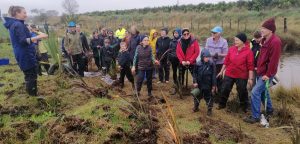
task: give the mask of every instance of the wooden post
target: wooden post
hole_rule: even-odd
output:
[[[287,18],[284,18],[284,33],[288,32],[287,31]]]

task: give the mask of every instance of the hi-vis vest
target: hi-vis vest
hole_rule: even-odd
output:
[[[125,37],[126,29],[122,28],[121,30],[119,29],[115,32],[115,36],[119,39],[123,39]]]

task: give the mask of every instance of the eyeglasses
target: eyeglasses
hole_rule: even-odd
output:
[[[187,36],[189,35],[189,33],[185,33],[182,35]]]
[[[216,34],[216,32],[211,32],[212,34]]]

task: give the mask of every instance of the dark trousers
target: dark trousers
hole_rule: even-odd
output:
[[[23,72],[25,76],[24,79],[25,77],[25,81],[26,89],[27,93],[32,96],[37,96],[37,72],[36,67],[33,67],[33,68],[23,71]]]
[[[81,76],[83,77],[84,76],[85,64],[84,60],[83,59],[82,54],[75,54],[77,55],[72,55],[72,62],[73,62],[72,66],[75,71]]]
[[[103,61],[102,66],[104,69],[103,70],[104,74],[107,74],[110,70],[111,65],[112,61]]]
[[[206,102],[207,107],[208,109],[212,109],[213,107],[213,99],[211,91],[212,90],[204,89],[202,90],[201,90],[199,95],[194,97],[194,107],[197,108],[199,107],[200,101],[203,97]]]
[[[96,65],[98,69],[101,69],[100,58],[98,57],[94,57],[94,60]]]
[[[234,84],[235,82],[237,90],[239,99],[240,101],[240,105],[244,111],[245,110],[246,110],[248,106],[248,98],[247,83],[247,79],[232,78],[227,76],[226,75],[223,81],[222,89],[221,94],[221,98],[219,104],[223,106],[226,106],[227,101],[231,91]]]
[[[127,79],[132,83],[134,83],[134,79],[132,74],[131,71],[130,67],[122,67],[120,74],[120,81],[121,85],[124,85],[124,80],[126,74]]]
[[[151,70],[138,70],[137,75],[137,91],[140,92],[142,87],[145,75],[146,75],[147,83],[148,94],[149,93],[151,93],[152,89],[152,77],[153,69],[149,69]]]
[[[170,66],[167,61],[167,59],[162,59],[164,60],[161,60],[159,68],[159,81],[163,82],[165,81],[169,81],[170,67]]]
[[[175,85],[179,84],[178,83],[178,79],[177,72],[179,64],[179,62],[178,58],[174,57],[175,58],[169,58],[170,61],[172,66],[173,76],[173,80]]]
[[[193,73],[194,65],[187,66],[179,65],[179,81],[181,84],[183,86],[185,82],[184,79],[186,70],[189,70],[193,76]]]
[[[222,84],[223,78],[222,77],[218,77],[217,80],[217,88],[218,92],[217,90],[214,100],[216,103],[220,102],[221,96]],[[219,74],[222,68],[223,64],[216,64],[216,74]]]

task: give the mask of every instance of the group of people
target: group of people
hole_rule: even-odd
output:
[[[152,79],[156,77],[158,71],[158,83],[169,83],[170,68],[172,65],[174,90],[171,94],[176,94],[180,85],[184,85],[184,76],[189,70],[193,77],[193,87],[192,94],[194,98],[194,112],[199,111],[199,104],[202,97],[206,101],[207,107],[207,115],[212,115],[212,110],[215,97],[219,97],[217,110],[226,109],[226,104],[231,91],[234,84],[236,84],[237,91],[240,102],[240,108],[246,113],[251,102],[251,107],[252,115],[244,119],[245,122],[252,123],[258,122],[260,118],[260,107],[264,96],[267,101],[266,105],[267,109],[266,113],[270,116],[273,112],[272,104],[269,93],[264,93],[267,88],[266,83],[271,82],[277,71],[281,50],[281,40],[275,33],[276,29],[274,17],[264,22],[260,30],[254,33],[254,39],[249,42],[245,33],[239,33],[234,38],[234,45],[228,48],[227,40],[222,37],[223,29],[219,26],[214,27],[211,31],[211,37],[207,39],[204,48],[200,49],[199,43],[188,28],[177,28],[172,31],[172,38],[168,37],[169,28],[162,28],[159,33],[153,28],[149,34],[140,34],[136,26],[131,26],[128,32],[121,24],[116,32],[104,28],[99,31],[94,31],[92,38],[88,45],[86,36],[80,31],[80,27],[73,21],[68,24],[69,27],[63,40],[62,49],[65,55],[69,57],[73,68],[80,76],[84,76],[84,72],[86,69],[86,53],[92,52],[97,68],[105,75],[110,71],[112,63],[118,63],[120,70],[120,84],[123,88],[125,75],[140,96],[140,94],[144,79],[147,83],[148,95],[152,99]],[[36,79],[37,75],[36,70],[37,59],[34,47],[34,42],[48,37],[42,32],[33,37],[24,23],[26,16],[26,12],[23,7],[13,6],[8,10],[11,17],[6,17],[5,27],[10,31],[11,39],[16,59],[25,76],[26,88],[30,95],[37,95]],[[250,102],[249,103],[248,89],[252,89]]]

